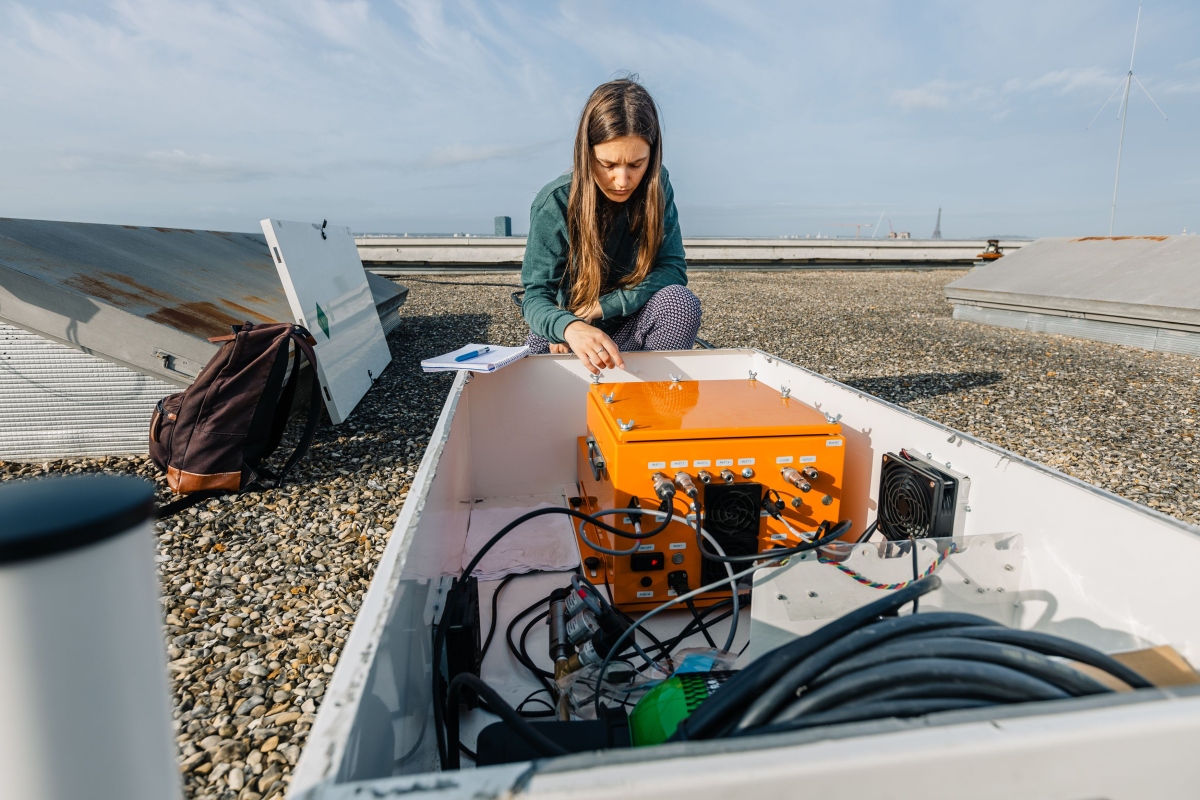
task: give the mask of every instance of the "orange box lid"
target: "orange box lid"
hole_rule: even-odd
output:
[[[777,390],[757,380],[724,380],[598,384],[590,386],[589,400],[619,442],[625,442],[772,436],[840,434],[841,425],[830,422],[816,409],[793,398],[786,398]],[[632,420],[634,426],[629,430],[622,430],[617,420],[626,425]],[[605,397],[611,395],[612,402],[606,402]]]

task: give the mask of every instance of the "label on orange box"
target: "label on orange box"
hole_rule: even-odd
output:
[[[653,591],[638,591],[635,595],[639,598],[652,598],[654,595]]]
[[[669,465],[673,468],[685,468],[689,465],[687,460],[672,460]]]
[[[717,459],[716,464],[718,467],[725,466],[733,466],[733,459]]]
[[[737,461],[738,465],[751,465],[755,464],[755,458],[738,458]]]
[[[776,464],[791,464],[794,460],[794,456],[780,456],[776,458]]]
[[[838,439],[831,439],[826,441],[826,447],[838,447],[843,444],[842,440]]]
[[[698,468],[705,467],[711,467],[712,461],[708,459],[698,459],[693,461],[693,466]]]

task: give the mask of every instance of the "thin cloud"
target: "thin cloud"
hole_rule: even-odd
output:
[[[899,89],[892,92],[890,98],[892,103],[899,106],[906,112],[924,110],[939,110],[947,108],[951,105],[953,99],[959,96],[962,91],[968,88],[968,84],[937,79],[912,89]],[[973,93],[967,93],[973,99]]]
[[[56,164],[60,170],[68,172],[115,172],[124,174],[133,173],[185,181],[218,182],[241,182],[269,178],[274,174],[274,170],[243,162],[233,158],[205,153],[190,153],[181,149],[147,151],[141,154],[115,153],[66,155],[57,159]]]
[[[1067,68],[1051,71],[1033,79],[1012,78],[1003,85],[1003,91],[1007,93],[1032,92],[1047,90],[1062,95],[1080,91],[1091,93],[1098,89],[1112,89],[1119,79],[1116,73],[1095,67]]]
[[[441,168],[473,163],[511,159],[535,153],[555,144],[554,140],[541,142],[515,145],[490,145],[478,146],[456,143],[435,148],[419,162],[420,166],[427,168]]]

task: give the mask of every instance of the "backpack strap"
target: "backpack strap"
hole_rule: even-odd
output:
[[[320,419],[321,403],[321,388],[317,370],[317,362],[314,348],[315,340],[304,327],[296,326],[290,335],[297,347],[297,359],[293,371],[292,381],[298,380],[299,355],[301,351],[309,364],[311,371],[312,385],[306,426],[299,442],[293,452],[279,472],[275,484],[276,488],[281,486],[286,477],[308,450],[314,437]],[[289,394],[295,393],[293,387]]]
[[[226,490],[215,489],[217,490],[204,490],[191,493],[159,507],[157,511],[157,519],[163,519],[200,503],[230,493]]]

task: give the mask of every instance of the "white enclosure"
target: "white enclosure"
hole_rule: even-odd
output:
[[[535,356],[493,374],[458,375],[335,673],[293,779],[291,797],[340,798],[428,793],[439,798],[468,798],[518,792],[531,797],[656,798],[681,791],[694,798],[781,796],[959,798],[1174,798],[1193,795],[1200,782],[1200,693],[1184,687],[1026,705],[952,712],[922,721],[882,721],[791,733],[582,754],[538,762],[438,773],[430,707],[431,630],[446,584],[444,564],[461,564],[471,510],[479,500],[559,497],[576,479],[576,437],[584,435],[587,374],[573,356]],[[910,447],[971,477],[965,537],[977,537],[978,547],[1008,547],[1018,569],[988,577],[988,588],[1004,588],[1011,624],[1068,637],[1108,652],[1170,644],[1194,663],[1200,663],[1199,530],[754,349],[624,354],[629,371],[608,371],[603,382],[666,381],[672,373],[689,380],[746,378],[751,370],[763,382],[841,419],[847,447],[841,511],[859,533],[873,519],[881,455]],[[818,577],[832,587],[841,574],[814,562],[794,571],[828,569]],[[787,612],[819,619],[819,608]],[[941,606],[954,609],[954,592],[945,592]]]
[[[296,321],[309,330],[317,341],[318,373],[327,410],[334,425],[344,421],[390,361],[390,354],[368,282],[348,227],[267,219],[260,221]]]

